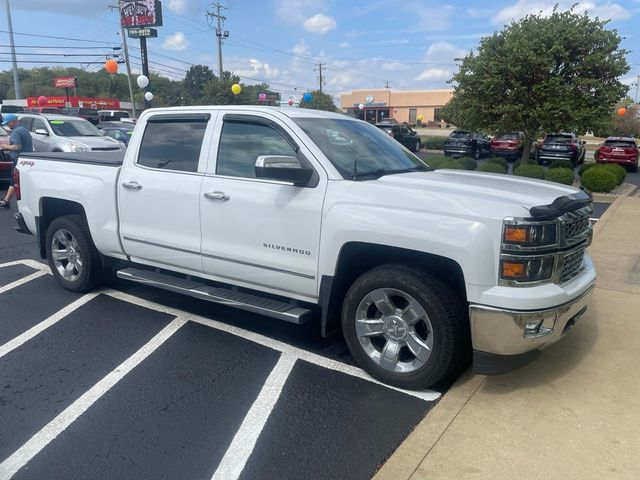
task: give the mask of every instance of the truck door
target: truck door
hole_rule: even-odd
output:
[[[213,137],[212,160],[203,182],[200,196],[202,231],[202,252],[204,272],[225,281],[278,293],[283,293],[303,299],[317,296],[317,269],[322,207],[327,181],[324,172],[311,154],[285,123],[270,115],[246,114],[230,112],[220,116]],[[258,155],[279,155],[296,156],[296,149],[309,160],[316,171],[317,184],[312,187],[299,187],[277,181],[256,177],[255,165]]]
[[[118,199],[121,237],[125,252],[134,260],[196,272],[202,272],[200,248],[200,191],[205,169],[210,140],[209,122],[211,114],[207,113],[163,113],[149,117],[142,137],[132,138],[129,148],[138,153],[135,163],[128,163],[123,167],[118,186]]]

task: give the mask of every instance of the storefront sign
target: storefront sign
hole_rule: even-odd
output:
[[[57,88],[76,88],[77,86],[77,78],[75,77],[56,77],[54,80],[54,86]]]
[[[120,109],[120,103],[119,99],[84,97],[69,96],[69,102],[71,107],[106,109]],[[47,100],[47,106],[63,108],[65,107],[66,96],[49,96]],[[38,107],[38,97],[27,97],[27,103],[28,107]]]
[[[161,2],[157,0],[119,0],[121,19],[121,25],[126,28],[133,27],[158,26],[162,26],[162,15]]]
[[[128,37],[133,38],[157,38],[157,29],[153,28],[149,28],[145,27],[145,28],[127,28]]]

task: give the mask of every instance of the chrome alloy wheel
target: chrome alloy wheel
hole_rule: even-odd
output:
[[[426,312],[419,302],[410,295],[400,290],[389,288],[380,288],[371,291],[364,296],[357,306],[355,323],[358,339],[366,354],[378,365],[389,372],[400,373],[412,373],[425,365],[431,354],[433,347],[433,328]]]
[[[60,276],[68,281],[76,281],[82,273],[83,265],[82,253],[76,239],[67,229],[59,229],[54,235],[51,241],[51,251],[53,263]]]

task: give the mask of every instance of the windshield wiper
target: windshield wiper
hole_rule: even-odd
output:
[[[374,171],[358,173],[354,173],[351,178],[354,180],[360,179],[364,177],[370,177],[370,179],[377,179],[387,175],[406,173],[420,171],[431,171],[427,166],[417,165],[416,166],[403,169],[378,169]]]

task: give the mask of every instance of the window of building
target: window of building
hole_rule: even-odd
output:
[[[436,123],[440,123],[442,120],[440,112],[441,112],[441,108],[435,108],[434,111],[434,120]]]
[[[411,124],[415,124],[417,120],[417,109],[410,109],[409,112],[409,123]]]
[[[197,172],[202,144],[207,124],[206,119],[183,119],[179,118],[171,119],[163,118],[156,122],[152,117],[147,124],[141,144],[137,164],[152,168],[190,172]]]

